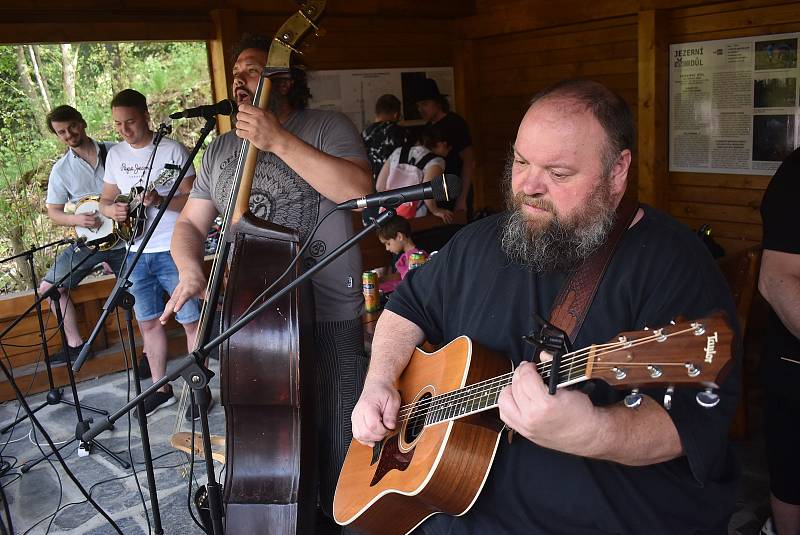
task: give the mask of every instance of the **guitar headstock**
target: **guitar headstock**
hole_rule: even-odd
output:
[[[300,10],[293,15],[279,28],[274,37],[269,52],[265,71],[269,74],[288,71],[291,65],[291,57],[293,52],[302,53],[299,49],[302,42],[310,33],[313,28],[315,36],[321,36],[323,32],[316,24],[324,11],[326,0],[306,0],[301,6]]]
[[[586,378],[600,378],[614,387],[635,389],[663,385],[692,386],[703,388],[715,388],[727,372],[732,358],[733,334],[723,313],[718,313],[702,319],[675,323],[656,329],[620,333],[616,339],[604,344],[595,345],[588,349]]]

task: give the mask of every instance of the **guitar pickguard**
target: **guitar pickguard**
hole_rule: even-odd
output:
[[[405,452],[400,451],[398,443],[399,434],[394,434],[383,442],[380,458],[376,471],[369,486],[375,486],[389,471],[394,470],[405,471],[411,463],[414,454],[415,448],[411,448],[409,451]]]

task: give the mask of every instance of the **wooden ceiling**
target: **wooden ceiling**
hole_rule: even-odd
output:
[[[92,0],[4,0],[0,5],[0,43],[51,42],[75,42],[98,41],[212,39],[214,34],[213,25],[214,13],[225,11],[236,14],[241,22],[249,16],[274,16],[283,17],[297,9],[297,4],[291,0],[123,0],[99,2]],[[326,9],[328,18],[355,18],[385,20],[401,17],[411,20],[416,16],[426,19],[457,19],[474,15],[474,0],[440,0],[424,4],[424,11],[420,11],[420,3],[416,0],[329,0]]]

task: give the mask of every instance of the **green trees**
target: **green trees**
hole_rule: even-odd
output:
[[[0,217],[6,230],[0,234],[0,259],[19,253],[34,244],[43,244],[71,233],[66,227],[54,227],[46,216],[44,202],[49,172],[54,162],[63,155],[65,148],[47,129],[44,118],[49,109],[61,104],[70,104],[79,109],[87,122],[89,135],[98,140],[116,141],[109,104],[114,94],[127,86],[146,94],[154,127],[165,120],[170,112],[212,101],[205,42],[138,42],[133,43],[94,43],[0,46]],[[28,287],[29,277],[22,262],[0,264],[0,293]],[[176,123],[172,136],[190,147],[196,142],[201,123],[194,120]],[[45,251],[36,258],[38,275],[44,274],[55,255],[55,251]]]

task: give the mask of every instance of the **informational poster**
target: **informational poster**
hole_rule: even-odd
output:
[[[312,98],[308,106],[312,108],[337,110],[347,115],[361,131],[373,121],[376,100],[383,94],[393,94],[401,101],[403,120],[407,123],[413,124],[420,119],[416,109],[416,98],[423,79],[428,78],[436,81],[440,93],[446,95],[450,103],[451,109],[455,111],[453,71],[453,67],[433,67],[427,68],[341,70],[323,70],[310,72],[308,77]]]
[[[800,75],[797,58],[799,33],[785,34],[670,45],[669,171],[771,175],[800,142],[798,135],[800,111],[798,100],[798,79]]]

